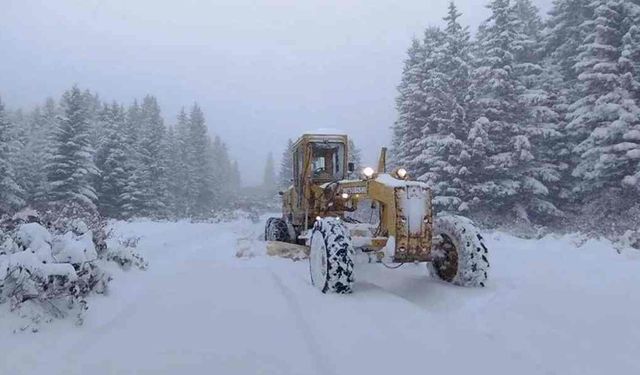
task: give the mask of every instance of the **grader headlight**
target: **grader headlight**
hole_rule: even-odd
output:
[[[368,179],[372,178],[375,172],[372,167],[365,167],[362,172],[364,176]]]
[[[404,168],[399,168],[395,170],[395,173],[394,173],[397,178],[403,180],[407,178],[408,174],[407,170]]]

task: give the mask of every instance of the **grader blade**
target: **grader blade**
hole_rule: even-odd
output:
[[[301,245],[284,242],[276,241],[267,241],[266,252],[269,256],[279,257],[296,261],[301,260],[308,259],[309,255],[309,251],[308,247]]]

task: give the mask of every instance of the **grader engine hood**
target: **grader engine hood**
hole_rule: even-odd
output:
[[[407,186],[394,188],[394,192],[396,207],[396,227],[395,244],[396,246],[394,260],[400,262],[427,261],[430,255],[431,243],[431,223],[432,219],[430,190],[425,187],[418,185],[405,185]]]
[[[432,236],[431,230],[432,224],[431,192],[427,185],[419,182],[399,180],[387,174],[380,174],[375,178],[368,181],[368,196],[381,205],[381,213],[380,217],[383,234],[390,238],[394,238],[393,243],[388,243],[395,249],[389,249],[390,246],[386,246],[386,251],[392,250],[394,254],[386,254],[392,257],[395,262],[421,262],[430,260]]]

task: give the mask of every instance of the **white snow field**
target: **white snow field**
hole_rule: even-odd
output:
[[[267,257],[260,237],[264,224],[240,220],[229,223],[209,224],[136,222],[114,224],[118,233],[142,235],[139,249],[150,262],[149,271],[117,272],[109,295],[92,297],[84,326],[75,327],[70,319],[43,325],[40,333],[12,333],[18,318],[0,306],[0,374],[329,374],[548,374],[569,375],[610,374],[625,375],[640,374],[640,252],[630,249],[618,254],[607,241],[590,241],[578,248],[570,237],[524,240],[500,233],[487,233],[492,265],[489,285],[482,289],[469,289],[448,285],[429,277],[425,265],[406,265],[394,271],[375,264],[357,264],[354,295],[323,295],[310,284],[307,262]],[[242,259],[234,257],[239,246],[256,256]]]

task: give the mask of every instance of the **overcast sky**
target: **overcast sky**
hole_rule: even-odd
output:
[[[420,36],[427,25],[442,25],[448,0],[265,0],[259,1],[237,0],[220,1],[208,0],[0,0],[0,96],[9,107],[30,107],[50,96],[57,97],[74,83],[99,93],[103,99],[127,103],[148,93],[158,97],[166,121],[172,124],[181,106],[189,106],[196,100],[205,112],[210,130],[222,137],[241,166],[245,184],[260,181],[266,155],[270,150],[279,158],[288,138],[295,138],[303,131],[323,127],[346,130],[364,151],[365,162],[373,162],[381,146],[389,143],[390,129],[395,117],[394,100],[406,50],[413,36]],[[488,15],[484,0],[457,0],[457,4],[463,13],[462,22],[474,28]],[[546,12],[552,0],[535,0]]]

